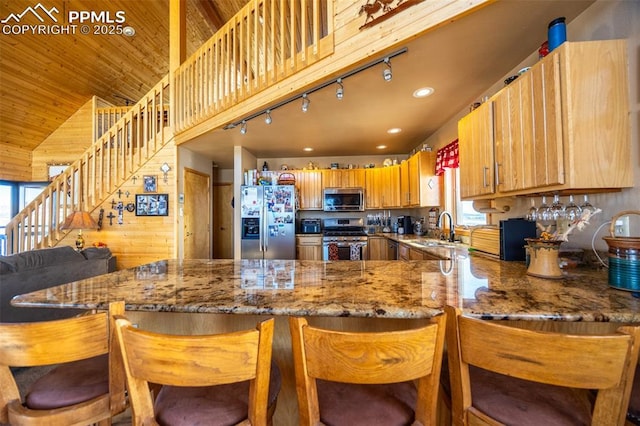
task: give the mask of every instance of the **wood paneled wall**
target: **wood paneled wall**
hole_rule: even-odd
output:
[[[93,142],[93,134],[92,130],[93,122],[93,98],[87,102],[39,145],[33,152],[32,167],[32,175],[29,180],[38,181],[44,181],[48,180],[48,164],[70,164],[77,160]]]
[[[177,149],[173,143],[168,143],[159,153],[150,160],[134,175],[137,179],[129,179],[117,189],[99,206],[90,213],[97,222],[99,216],[100,208],[104,209],[104,215],[101,230],[83,231],[86,247],[90,246],[97,242],[102,242],[106,244],[117,258],[117,268],[122,269],[164,259],[177,257],[175,241],[175,229],[177,221],[176,161]],[[112,202],[135,203],[135,194],[152,194],[143,192],[143,177],[147,175],[156,176],[157,188],[156,193],[169,194],[169,216],[136,216],[135,212],[123,211],[123,224],[118,224],[118,211],[112,208]],[[75,246],[77,231],[71,231],[58,245],[64,245]],[[160,167],[166,161],[171,168],[168,174],[168,180],[165,184]],[[108,216],[111,212],[114,216],[111,226]],[[118,190],[122,191],[119,196]]]
[[[4,144],[0,144],[0,180],[21,181],[31,181],[31,168],[32,154],[29,149],[19,147],[2,143]]]

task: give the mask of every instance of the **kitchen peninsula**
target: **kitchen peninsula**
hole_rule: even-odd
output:
[[[16,306],[105,309],[110,301],[125,300],[127,311],[269,315],[295,315],[315,317],[356,317],[398,319],[424,319],[440,314],[446,304],[462,307],[465,314],[487,319],[577,321],[626,323],[640,321],[640,300],[630,293],[608,287],[606,271],[587,269],[571,269],[559,281],[526,276],[526,266],[520,262],[501,262],[475,255],[455,254],[452,260],[399,262],[395,261],[325,262],[319,261],[269,260],[164,260],[15,297],[11,303]]]
[[[106,309],[110,301],[125,300],[127,317],[144,329],[179,334],[204,334],[251,328],[267,316],[276,316],[276,325],[273,347],[275,360],[281,367],[283,382],[273,424],[297,425],[297,411],[289,332],[286,316],[296,315],[308,317],[311,324],[335,328],[367,331],[395,329],[416,326],[441,313],[447,304],[461,307],[466,314],[487,319],[501,320],[517,326],[557,329],[567,326],[580,332],[611,331],[623,323],[640,322],[640,300],[630,293],[608,287],[606,271],[572,269],[563,279],[549,280],[527,276],[524,263],[498,261],[478,255],[470,255],[460,246],[452,252],[451,260],[415,261],[349,261],[239,260],[164,260],[15,297],[11,304],[23,307],[69,307],[89,309]]]

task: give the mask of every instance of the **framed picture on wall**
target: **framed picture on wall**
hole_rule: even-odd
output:
[[[168,194],[136,194],[136,216],[168,216]]]
[[[149,175],[145,175],[144,177],[143,175],[143,192],[148,193],[153,192],[157,192],[157,183],[156,176]]]

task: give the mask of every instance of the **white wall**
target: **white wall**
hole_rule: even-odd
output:
[[[606,251],[608,247],[601,237],[608,235],[608,226],[599,227],[621,211],[630,210],[640,210],[640,57],[640,0],[599,0],[574,20],[567,25],[567,41],[580,41],[618,39],[628,39],[629,83],[632,150],[630,154],[633,160],[635,186],[618,193],[589,195],[591,203],[602,209],[601,213],[591,220],[591,224],[582,232],[576,232],[571,235],[566,247],[591,248],[591,240],[597,230],[595,249]],[[437,149],[457,139],[457,121],[469,112],[466,108],[429,138],[425,142]],[[509,217],[524,216],[530,204],[529,198],[519,198],[509,215],[494,215],[492,222]],[[510,75],[525,66],[529,66],[537,60],[537,51],[504,76]],[[503,78],[483,93],[478,94],[478,100],[486,95],[491,95],[503,87]],[[632,222],[631,236],[640,236],[640,227],[634,217]],[[539,205],[539,198],[535,201]]]

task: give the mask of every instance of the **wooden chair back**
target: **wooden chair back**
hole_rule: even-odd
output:
[[[134,328],[126,318],[119,316],[116,320],[116,328],[123,356],[133,420],[133,425],[145,425],[156,424],[152,396],[149,390],[149,384],[197,387],[204,386],[212,386],[246,381],[250,381],[248,425],[266,425],[268,421],[268,401],[274,320],[270,319],[259,323],[255,329],[214,335],[173,335],[156,333]]]
[[[110,424],[111,416],[123,411],[126,407],[124,372],[119,352],[111,353],[110,348],[115,339],[110,334],[110,315],[105,312],[96,312],[67,319],[29,323],[0,323],[0,423],[8,423],[13,425],[32,424],[87,424],[99,422]],[[59,364],[88,359],[109,353],[109,393],[80,404],[49,410],[38,410],[30,409],[24,405],[10,367],[35,367]],[[120,302],[109,305],[112,312],[124,313],[124,304]]]
[[[436,423],[436,414],[440,372],[443,352],[445,329],[445,314],[432,319],[432,324],[420,328],[385,332],[345,332],[328,330],[310,326],[305,318],[289,317],[300,419],[300,425],[320,425],[320,413],[316,383],[316,379],[355,384],[387,384],[413,380],[417,381],[418,395],[415,416],[416,424],[428,425]]]
[[[633,378],[633,370],[638,358],[640,327],[620,327],[617,334],[601,335],[572,335],[522,329],[462,316],[460,309],[447,307],[448,326],[447,343],[451,384],[453,424],[457,425],[478,424],[499,424],[473,407],[469,367],[474,366],[493,372],[530,381],[565,387],[598,390],[592,414],[592,425],[620,425],[624,424]]]

